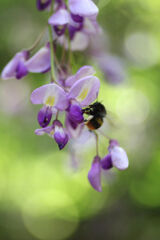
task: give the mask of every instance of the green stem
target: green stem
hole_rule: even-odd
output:
[[[54,62],[54,51],[53,44],[52,31],[52,27],[49,25],[48,24],[49,36],[50,47],[51,61],[51,73],[52,81],[54,82],[56,79],[55,73]]]
[[[54,60],[54,55],[53,40],[52,29],[51,25],[48,25],[49,37],[50,47],[51,63],[51,80],[53,83],[56,79],[55,73]],[[53,13],[53,9],[54,1],[52,0],[50,10],[50,17]]]
[[[33,49],[37,47],[37,46],[40,42],[42,38],[45,33],[46,29],[46,26],[45,28],[40,34],[36,40],[31,47],[26,50],[30,52],[33,50]]]
[[[100,130],[98,128],[98,132],[104,137],[109,140],[112,139],[110,137],[105,134]]]
[[[71,45],[71,41],[69,35],[69,31],[67,31],[68,47],[68,63],[71,69],[72,66],[72,54]]]

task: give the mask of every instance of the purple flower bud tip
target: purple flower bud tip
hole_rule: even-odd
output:
[[[66,134],[65,140],[64,138],[63,142],[61,142],[57,143],[60,150],[62,150],[68,142],[68,136]],[[56,142],[57,142],[57,141],[56,140]]]
[[[101,161],[101,164],[102,168],[106,170],[109,169],[113,166],[115,167],[119,170],[124,170],[128,168],[129,164],[128,158],[126,153],[124,149],[120,147],[118,141],[114,139],[111,139],[109,142],[109,148],[108,146],[109,154],[104,157]]]
[[[52,116],[52,112],[50,107],[48,107],[44,106],[39,112],[37,118],[40,125],[40,126],[44,128],[44,127],[48,126],[51,120]]]
[[[112,168],[113,167],[112,163],[111,154],[109,154],[105,156],[101,161],[101,165],[104,170],[108,170]]]
[[[88,173],[88,179],[91,185],[96,191],[100,192],[102,191],[101,184],[101,168],[100,157],[98,156],[96,156],[93,161],[90,171]]]
[[[58,120],[54,120],[52,125],[54,129],[57,125],[59,127],[63,127],[62,123]]]
[[[56,119],[53,123],[54,131],[55,131],[54,136],[54,138],[59,147],[60,150],[62,150],[68,142],[69,138],[68,135],[63,128],[63,127],[61,122],[57,120]]]
[[[109,142],[109,148],[108,146],[109,152],[113,147],[118,146],[119,146],[119,144],[117,140],[113,139],[112,138]]]
[[[41,11],[46,9],[51,3],[52,0],[44,0],[46,1],[42,0],[37,0],[37,9]]]

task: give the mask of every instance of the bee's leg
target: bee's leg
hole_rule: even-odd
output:
[[[90,112],[90,108],[84,108],[86,109],[82,109],[82,113],[89,114]]]

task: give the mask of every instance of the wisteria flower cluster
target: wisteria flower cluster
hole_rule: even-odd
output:
[[[84,50],[94,38],[101,34],[101,29],[97,22],[98,8],[92,0],[70,0],[66,1],[62,0],[37,0],[37,9],[40,11],[47,10],[49,14],[47,26],[48,26],[49,39],[36,53],[32,54],[32,51],[37,48],[40,39],[34,44],[32,48],[18,52],[13,58],[5,67],[1,75],[3,79],[11,79],[13,78],[20,79],[31,73],[50,73],[50,83],[39,87],[33,91],[30,98],[32,103],[41,105],[37,118],[40,128],[35,130],[35,134],[40,135],[46,134],[53,138],[61,151],[72,139],[76,139],[86,131],[90,131],[95,135],[96,143],[96,154],[88,174],[88,178],[91,185],[96,191],[102,191],[101,184],[101,174],[102,170],[108,170],[114,167],[120,170],[125,170],[128,166],[128,160],[125,150],[119,146],[118,140],[109,139],[108,154],[103,158],[100,157],[98,149],[98,134],[95,129],[100,128],[106,115],[105,107],[97,101],[100,87],[100,81],[95,75],[95,71],[92,66],[84,65],[74,74],[72,74],[72,63],[71,58],[73,50]],[[58,44],[61,48],[61,59],[57,58],[56,51]],[[62,122],[62,115],[64,120]]]

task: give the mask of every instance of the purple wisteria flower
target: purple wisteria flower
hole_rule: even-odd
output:
[[[36,129],[35,132],[36,135],[42,135],[47,134],[55,140],[58,145],[59,149],[62,150],[68,142],[69,138],[69,137],[66,131],[63,127],[62,123],[58,120],[54,120],[51,126],[48,126],[40,129]]]
[[[128,168],[129,164],[127,155],[124,149],[120,147],[118,142],[115,140],[110,140],[108,150],[109,150],[109,154],[104,157],[101,161],[102,168],[105,169],[111,169],[109,168],[114,167],[118,169],[119,170],[124,170]]]
[[[82,130],[84,125],[84,119],[83,115],[82,108],[87,106],[91,104],[94,100],[95,101],[98,95],[100,86],[100,82],[98,78],[92,75],[92,74],[96,73],[95,72],[92,67],[88,66],[83,66],[76,74],[66,79],[66,84],[69,89],[67,96],[70,103],[70,105],[68,109],[67,108],[66,121],[66,128],[67,128],[70,135],[70,136],[74,137],[78,137]]]
[[[91,185],[96,191],[100,192],[102,191],[101,182],[101,170],[100,157],[98,156],[96,156],[93,161],[90,171],[88,173],[88,179]]]
[[[69,106],[69,102],[65,91],[59,86],[56,84],[52,83],[50,84],[44,85],[34,90],[31,95],[31,102],[34,104],[43,104],[43,108],[39,111],[38,116],[38,121],[41,127],[45,127],[50,123],[52,116],[53,113],[55,113],[55,110],[63,111],[64,110]]]
[[[128,168],[129,164],[127,155],[124,149],[120,147],[118,142],[117,141],[112,139],[111,141],[110,139],[108,150],[109,150],[109,154],[108,154],[102,159],[98,156],[95,157],[92,164],[91,168],[88,174],[88,179],[91,185],[95,190],[100,191],[101,191],[101,177],[102,169],[104,170],[108,170],[112,168],[113,167],[117,168],[119,170],[124,170]]]
[[[60,121],[56,120],[53,123],[54,128],[55,132],[54,134],[54,138],[59,147],[60,150],[63,149],[68,142],[69,138],[67,132],[63,127],[63,126]]]
[[[88,66],[84,66],[74,75],[65,80],[69,83],[68,84],[67,91],[62,87],[54,83],[44,85],[34,90],[31,95],[31,102],[34,104],[43,104],[43,106],[40,110],[37,117],[39,123],[42,128],[48,126],[55,111],[66,111],[66,128],[70,136],[74,136],[80,133],[84,125],[84,119],[83,115],[82,108],[89,105],[97,98],[100,86],[100,82],[98,78],[92,75],[95,72],[92,67]],[[71,82],[71,80],[73,84],[70,88]]]
[[[25,63],[29,56],[29,53],[27,51],[24,51],[17,53],[5,67],[2,72],[1,77],[5,80],[15,78],[20,79],[27,75],[28,71],[26,65],[25,67]]]
[[[66,30],[67,25],[69,22],[69,15],[68,11],[64,8],[61,8],[49,18],[48,23],[52,25],[53,27],[54,25],[54,29],[57,35],[60,36],[65,33],[65,28]]]
[[[16,54],[13,58],[5,67],[2,72],[1,77],[5,80],[14,78],[19,79],[23,78],[25,76],[30,72],[35,73],[44,73],[50,70],[50,49],[48,44],[37,51],[30,59],[29,56],[29,52],[27,51],[23,51]]]
[[[103,56],[100,56],[97,58],[94,59],[98,62],[100,68],[104,74],[105,77],[108,82],[112,84],[119,84],[123,82],[126,78],[126,72],[125,67],[121,59],[115,56],[104,54],[101,55]]]
[[[47,107],[54,108],[61,111],[65,110],[68,106],[68,99],[65,91],[61,87],[54,83],[50,83],[42,86],[34,90],[31,95],[31,102],[34,104],[42,104]]]
[[[40,111],[39,112],[37,118],[38,121],[40,126],[44,128],[44,127],[48,126],[51,120],[52,116],[52,108],[49,106],[44,105]]]
[[[55,8],[56,10],[50,18],[49,17],[48,23],[53,26],[55,32],[59,38],[59,42],[64,45],[67,49],[68,47],[68,40],[67,42],[64,35],[66,31],[67,33],[66,29],[68,29],[69,35],[71,42],[71,49],[74,50],[81,50],[85,49],[88,45],[89,41],[89,35],[93,34],[97,34],[99,30],[99,26],[96,21],[96,18],[98,13],[98,9],[96,5],[90,0],[71,0],[68,2],[68,6],[69,10],[67,8],[65,4],[66,3],[62,4],[63,1]],[[81,44],[78,43],[81,42]],[[56,4],[57,6],[57,1]],[[59,37],[62,36],[61,38]]]

